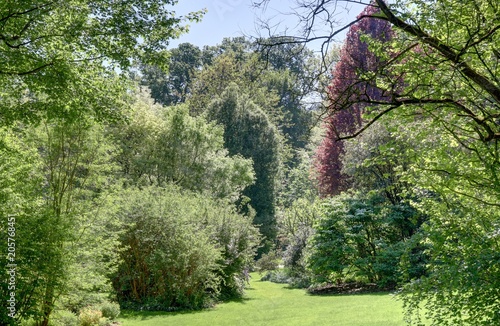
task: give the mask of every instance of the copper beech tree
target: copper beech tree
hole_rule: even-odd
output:
[[[391,26],[383,20],[363,19],[350,27],[346,40],[340,54],[340,59],[333,70],[333,79],[327,90],[329,101],[329,113],[325,120],[326,134],[317,152],[317,167],[319,174],[319,184],[322,195],[335,195],[348,188],[349,182],[346,176],[342,174],[342,157],[344,153],[344,142],[338,140],[340,136],[350,135],[363,125],[362,114],[366,104],[352,100],[358,98],[384,99],[384,92],[372,83],[366,82],[362,77],[362,73],[376,71],[381,65],[381,60],[369,49],[368,44],[364,39],[364,35],[384,41],[388,41],[391,36]],[[363,17],[377,13],[377,8],[368,6],[358,17]]]

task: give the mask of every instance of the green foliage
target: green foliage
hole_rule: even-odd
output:
[[[283,253],[283,262],[285,267],[288,268],[289,275],[293,277],[299,277],[306,276],[307,272],[306,267],[307,267],[305,253],[307,245],[309,240],[313,234],[313,228],[303,225],[288,239],[288,244],[285,251]]]
[[[288,237],[294,236],[298,232],[300,232],[302,228],[312,228],[320,218],[321,212],[321,204],[319,199],[312,201],[302,198],[300,198],[292,203],[290,207],[284,209],[283,215],[279,217],[278,221],[279,231],[281,236]]]
[[[264,77],[274,73],[264,71],[264,63],[258,60],[258,56],[247,53],[243,58],[238,58],[238,54],[230,51],[216,57],[211,65],[206,67],[199,72],[194,81],[193,88],[193,93],[189,100],[189,104],[191,111],[199,114],[207,110],[214,97],[223,93],[230,85],[235,84],[240,88],[242,92],[251,96],[252,101],[265,110],[267,114],[275,119],[281,119],[281,113],[278,106],[279,98],[276,91],[270,88],[265,87]]]
[[[305,200],[314,201],[319,195],[316,179],[313,168],[313,151],[309,148],[306,150],[297,150],[294,155],[296,159],[296,165],[286,170],[282,179],[282,185],[278,196],[278,200],[281,207],[287,208],[293,205],[296,201]],[[314,144],[307,146],[312,148]]]
[[[159,103],[168,106],[184,103],[187,97],[191,92],[192,80],[197,69],[201,68],[202,62],[202,53],[199,48],[189,43],[181,43],[178,47],[171,50],[169,54],[168,67],[168,74],[156,66],[148,66],[146,65],[141,67],[141,84],[145,85],[151,89],[151,96]]]
[[[403,155],[411,159],[409,163],[397,170],[400,180],[412,187],[406,187],[409,197],[413,199],[412,206],[428,219],[420,233],[411,239],[413,249],[407,250],[403,256],[405,275],[412,283],[406,286],[402,295],[407,311],[407,317],[410,323],[419,324],[423,308],[427,317],[437,325],[488,325],[496,323],[498,307],[496,303],[496,273],[498,261],[494,253],[498,250],[496,242],[491,241],[498,228],[497,200],[499,191],[498,182],[498,148],[496,140],[486,141],[477,136],[478,129],[472,126],[461,116],[454,116],[451,108],[441,107],[440,115],[434,114],[432,104],[412,109],[419,114],[419,119],[393,114],[388,115],[384,123],[389,126],[396,143],[403,144]]]
[[[281,259],[277,251],[274,250],[267,253],[263,254],[262,255],[256,263],[256,268],[259,272],[261,274],[264,272],[277,270],[281,261]]]
[[[243,189],[252,183],[254,178],[250,160],[234,154],[230,157],[223,147],[223,131],[221,127],[207,121],[201,117],[190,117],[186,106],[182,105],[166,108],[152,103],[148,93],[143,91],[136,94],[136,99],[130,112],[128,123],[120,124],[113,129],[112,133],[121,148],[121,153],[116,158],[122,169],[124,176],[130,179],[132,184],[139,185],[155,185],[162,186],[168,183],[175,183],[183,188],[205,193],[211,197],[238,199]]]
[[[345,93],[350,95],[338,110],[347,110],[350,105],[359,104],[366,106],[364,114],[365,124],[350,134],[357,134],[375,123],[382,122],[390,127],[392,141],[377,149],[388,155],[393,148],[396,157],[374,164],[371,157],[367,168],[380,168],[381,178],[364,178],[377,187],[374,181],[382,185],[396,176],[400,185],[405,183],[406,198],[411,198],[413,208],[428,219],[421,231],[412,241],[416,248],[404,251],[403,258],[407,275],[413,274],[414,282],[407,286],[403,296],[411,322],[419,323],[419,305],[428,309],[427,314],[436,325],[490,325],[498,323],[499,300],[498,285],[498,245],[494,240],[498,231],[499,165],[499,131],[498,114],[500,103],[499,64],[498,3],[485,0],[441,0],[431,1],[409,0],[396,1],[388,5],[384,0],[375,0],[374,4],[382,10],[372,18],[393,24],[394,32],[391,42],[379,42],[365,35],[362,40],[385,63],[375,71],[366,71],[361,74],[363,83],[382,89],[385,97],[377,99],[368,92],[355,92],[358,83],[351,83]],[[422,266],[421,262],[412,268],[407,265],[419,260],[418,256],[425,256],[427,273],[424,277],[418,273]],[[355,152],[349,159],[355,161],[359,154]],[[355,146],[364,147],[362,138]],[[373,154],[364,150],[365,157]],[[397,161],[398,156],[408,161]],[[353,175],[358,173],[354,166]]]
[[[315,233],[311,241],[311,246],[308,259],[311,270],[319,282],[330,281],[342,281],[353,275],[367,282],[376,282],[382,286],[393,286],[402,280],[402,273],[398,266],[405,249],[404,241],[410,238],[411,234],[405,234],[404,229],[409,222],[415,230],[417,213],[406,205],[393,205],[375,192],[366,194],[358,193],[344,194],[330,199],[324,203],[324,215],[315,228]]]
[[[307,267],[306,256],[306,251],[307,245],[314,232],[313,226],[320,220],[322,212],[321,209],[321,203],[318,198],[312,201],[304,198],[300,198],[292,203],[290,207],[284,209],[283,213],[278,217],[278,222],[280,245],[285,248],[282,253],[283,264],[285,268],[284,273],[287,274],[291,282],[298,283],[308,283],[310,278],[309,271]]]
[[[15,240],[15,249],[16,274],[25,276],[16,278],[15,290],[17,303],[16,307],[18,316],[23,317],[33,315],[36,303],[36,298],[30,300],[35,289],[33,281],[37,279],[34,274],[47,275],[49,271],[44,259],[43,240],[48,235],[50,228],[49,221],[45,222],[42,209],[43,205],[39,192],[33,190],[38,189],[43,179],[37,171],[40,166],[40,162],[36,149],[25,146],[23,141],[12,131],[2,128],[1,132],[0,151],[0,199],[2,208],[0,212],[1,219],[0,230],[1,241],[6,245],[1,247],[1,267],[0,274],[3,280],[10,280],[7,267],[8,261],[7,243],[9,222],[15,220],[15,224],[9,226],[15,228],[15,237],[10,237]],[[14,290],[8,282],[2,282],[0,287],[1,299],[5,302],[10,298],[10,294]],[[5,325],[14,324],[15,320],[7,316],[9,312],[6,305],[1,305],[0,322]],[[18,301],[25,300],[22,306]],[[48,248],[47,253],[51,253]]]
[[[220,296],[241,295],[244,272],[251,264],[258,240],[258,233],[247,218],[235,213],[234,208],[227,204],[184,191],[167,184],[165,189],[155,188],[131,189],[124,191],[117,214],[128,226],[121,240],[125,249],[122,253],[123,262],[114,278],[114,285],[120,301],[147,309],[162,310],[180,308],[201,308]]]
[[[400,140],[382,125],[376,128],[372,128],[366,131],[355,139],[344,143],[345,149],[345,153],[342,158],[342,173],[350,177],[351,188],[363,191],[377,190],[382,191],[384,195],[391,203],[396,204],[402,201],[405,195],[408,191],[408,185],[400,179],[403,171],[407,170],[411,161],[406,149],[410,145]]]
[[[82,326],[99,326],[101,318],[103,317],[102,312],[97,309],[90,307],[88,307],[81,310],[79,316],[79,325]]]
[[[79,318],[75,314],[70,311],[69,311],[61,310],[63,311],[58,311],[54,314],[53,318],[52,323],[56,325],[67,326],[79,326]]]
[[[281,162],[281,141],[279,133],[266,114],[244,94],[240,90],[236,85],[231,85],[222,93],[220,97],[212,102],[207,111],[208,118],[224,127],[224,142],[226,147],[231,155],[241,155],[246,158],[252,159],[256,178],[255,183],[244,190],[243,194],[251,199],[250,203],[256,211],[254,224],[259,225],[261,232],[267,240],[274,241],[276,234],[276,223],[275,218],[276,206],[276,190]]]
[[[199,20],[202,12],[192,13],[182,17],[176,17],[172,7],[177,2],[171,0],[157,1],[153,3],[130,0],[118,2],[108,0],[92,1],[75,0],[70,2],[62,0],[48,2],[32,1],[9,1],[0,6],[0,19],[3,23],[0,47],[1,68],[0,73],[0,87],[2,94],[0,109],[3,124],[18,121],[39,121],[46,117],[51,118],[64,118],[76,121],[85,113],[104,118],[116,118],[119,113],[115,111],[121,100],[120,95],[123,85],[123,79],[109,83],[105,81],[113,78],[115,68],[127,69],[135,62],[141,62],[162,64],[169,39],[176,37],[187,28],[182,24],[189,20]]]
[[[120,312],[120,307],[118,303],[117,303],[106,301],[100,305],[100,311],[102,312],[102,316],[111,320],[114,320],[119,316]]]
[[[82,121],[77,125],[60,121],[43,124],[35,130],[30,131],[21,129],[4,133],[2,158],[17,161],[15,166],[1,170],[12,175],[3,179],[9,182],[2,189],[4,204],[9,208],[2,211],[2,231],[7,226],[7,218],[16,218],[16,250],[17,278],[16,283],[17,317],[27,319],[31,318],[40,323],[47,323],[58,299],[65,301],[78,292],[103,292],[109,289],[109,280],[104,276],[116,266],[116,234],[108,232],[117,226],[116,221],[100,214],[100,209],[106,205],[105,198],[112,183],[109,178],[114,169],[109,157],[112,149],[103,138],[103,131],[90,121]],[[8,179],[21,173],[25,173],[23,180]],[[2,298],[9,294],[7,287],[2,287]],[[8,233],[2,232],[3,238]]]
[[[406,141],[415,143],[413,155],[418,153],[415,164],[406,172],[405,178],[415,185],[414,192],[422,199],[412,205],[429,216],[429,220],[425,226],[419,245],[423,247],[428,258],[427,267],[429,271],[427,277],[415,280],[405,288],[402,297],[407,309],[407,317],[412,323],[419,324],[423,306],[427,316],[437,325],[490,325],[498,322],[498,305],[495,300],[498,295],[498,251],[497,234],[500,218],[495,200],[500,190],[497,184],[498,162],[495,156],[498,149],[492,144],[469,140],[466,148],[450,132],[440,130],[439,125],[428,121],[422,121],[406,125],[405,129],[412,132],[412,140],[403,134],[399,137]]]
[[[498,223],[498,210],[483,205],[481,213],[477,211],[477,203],[466,199],[450,195],[446,200],[438,201],[431,199],[425,201],[422,205],[432,217],[429,224],[425,227],[426,236],[423,240],[428,246],[427,254],[429,258],[428,266],[429,275],[406,286],[402,295],[403,301],[407,310],[407,318],[415,324],[419,324],[423,306],[425,308],[425,315],[433,321],[433,325],[489,325],[496,324],[500,317],[498,313],[498,303],[493,300],[498,294],[499,270],[497,264],[499,258],[498,249]]]
[[[220,51],[210,63],[200,70],[193,81],[192,92],[188,102],[192,113],[200,114],[205,111],[214,97],[219,95],[232,84],[236,84],[240,89],[244,93],[269,116],[272,122],[277,125],[285,137],[287,144],[294,148],[301,148],[305,147],[309,138],[312,116],[303,100],[308,95],[313,92],[311,77],[312,73],[309,69],[309,65],[312,65],[312,53],[305,51],[292,59],[283,49],[276,49],[266,54],[250,52],[250,44],[243,45],[237,38],[220,45]],[[288,65],[293,66],[293,70],[289,69]]]

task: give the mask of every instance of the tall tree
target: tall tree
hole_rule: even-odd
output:
[[[366,106],[361,103],[348,103],[355,97],[369,97],[375,100],[383,98],[382,90],[363,80],[362,73],[374,72],[381,66],[381,62],[375,53],[369,50],[368,43],[365,39],[367,36],[388,42],[391,32],[390,25],[381,20],[363,19],[350,27],[340,55],[340,61],[336,64],[333,74],[333,80],[328,88],[329,100],[329,109],[331,113],[325,120],[326,135],[317,152],[317,164],[319,172],[319,184],[322,195],[335,195],[348,188],[349,184],[347,176],[342,173],[342,157],[345,152],[344,143],[337,140],[340,136],[352,133],[362,125],[362,113]],[[367,7],[358,17],[376,14],[378,10],[374,7]]]
[[[224,148],[223,129],[201,116],[193,117],[189,115],[188,108],[184,105],[165,107],[158,104],[154,104],[149,92],[137,90],[133,105],[127,113],[128,122],[119,122],[111,131],[121,151],[115,158],[120,166],[124,177],[132,184],[138,186],[150,185],[162,187],[170,183],[176,184],[183,188],[198,192],[202,192],[212,197],[221,198],[229,198],[235,201],[239,198],[243,189],[253,183],[254,177],[252,166],[252,161],[235,154],[229,155]]]
[[[168,72],[165,72],[156,66],[147,65],[143,65],[141,69],[141,84],[148,86],[151,90],[151,95],[157,102],[167,106],[173,105],[185,102],[187,97],[190,93],[194,76],[197,70],[201,68],[202,64],[202,51],[195,45],[188,43],[181,43],[178,47],[171,50],[169,54],[168,65]]]
[[[265,47],[266,40],[258,40],[254,45],[260,56],[260,60],[264,62],[273,70],[278,72],[268,87],[273,90],[276,90],[279,97],[279,105],[284,113],[285,117],[283,125],[281,128],[289,140],[291,146],[295,149],[304,148],[309,140],[313,117],[310,111],[317,108],[314,102],[309,102],[307,99],[313,96],[318,87],[316,78],[318,65],[313,51],[305,49],[301,46],[296,44],[281,44],[270,47]],[[295,158],[296,164],[299,158]]]
[[[253,101],[264,108],[274,110],[268,112],[275,120],[293,148],[303,148],[307,142],[312,121],[311,106],[305,99],[314,91],[314,54],[310,51],[301,51],[300,47],[289,45],[274,48],[262,49],[244,37],[235,38],[224,38],[221,43],[215,46],[205,46],[202,50],[191,44],[185,43],[170,51],[168,61],[169,70],[167,74],[156,66],[145,66],[141,67],[142,83],[150,88],[155,101],[167,105],[171,105],[189,100],[192,113],[197,114],[204,110],[215,94],[219,95],[231,83],[237,83],[240,88],[247,89],[247,93],[253,95]]]
[[[262,234],[270,241],[274,241],[276,236],[276,192],[277,180],[280,170],[281,160],[280,153],[281,141],[279,133],[262,109],[252,102],[248,96],[235,85],[230,85],[221,96],[210,104],[208,110],[208,117],[224,127],[224,139],[225,145],[231,155],[239,154],[246,158],[252,158],[256,177],[255,184],[245,189],[243,194],[250,198],[250,203],[256,212],[254,223],[258,225]],[[264,250],[269,250],[269,245]]]
[[[19,278],[16,284],[16,305],[18,310],[14,317],[2,322],[8,323],[25,318],[33,318],[37,325],[47,326],[59,299],[70,292],[83,294],[82,288],[88,287],[98,291],[106,289],[106,273],[113,269],[116,246],[116,234],[108,231],[113,230],[113,222],[99,213],[105,205],[105,197],[113,183],[114,168],[109,159],[114,149],[104,138],[103,128],[90,119],[78,123],[61,120],[45,122],[35,130],[28,130],[18,127],[16,141],[11,140],[7,151],[15,149],[19,152],[11,157],[18,158],[22,153],[27,162],[11,169],[17,173],[28,173],[34,181],[21,186],[13,182],[4,186],[2,192],[12,193],[3,199],[13,208],[5,211],[6,216],[2,214],[2,228],[8,215],[16,218],[18,231],[16,239],[17,248],[16,261]],[[2,288],[2,299],[8,297],[10,292],[7,288]],[[2,238],[8,233],[2,231]]]

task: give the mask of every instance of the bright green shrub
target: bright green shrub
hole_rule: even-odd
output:
[[[56,326],[79,326],[79,317],[70,311],[64,310],[60,310],[55,313],[52,319],[52,324]]]
[[[101,319],[100,317],[99,324],[97,325],[102,326],[108,326],[112,325],[112,323],[108,318],[102,317]]]
[[[118,303],[111,302],[107,301],[100,305],[100,309],[103,317],[113,320],[117,318],[119,316],[120,312],[120,307]]]
[[[268,271],[273,271],[279,268],[280,259],[279,254],[275,251],[270,251],[269,253],[263,254],[262,255],[260,259],[256,262],[256,267],[260,274],[261,273]]]
[[[123,247],[122,257],[123,261],[113,280],[119,301],[126,306],[152,310],[166,310],[184,308],[200,308],[223,296],[241,294],[245,271],[252,262],[258,240],[258,232],[251,224],[251,220],[236,213],[232,206],[224,202],[211,199],[168,185],[164,189],[157,188],[131,189],[124,192],[117,214],[128,225],[121,239]]]

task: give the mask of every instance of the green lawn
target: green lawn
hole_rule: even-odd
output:
[[[252,281],[244,299],[240,301],[221,304],[212,309],[195,312],[160,313],[146,312],[124,312],[119,320],[123,326],[147,326],[162,325],[189,326],[206,325],[211,326],[260,325],[264,326],[273,325],[327,325],[331,326],[340,325],[388,326],[397,325],[404,325],[401,304],[390,295],[385,293],[364,295],[322,296],[310,296],[304,290],[290,289],[285,285],[259,281],[260,277],[256,274],[252,274]]]

